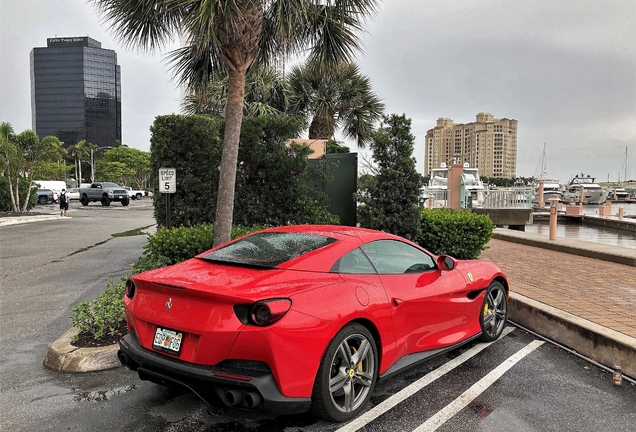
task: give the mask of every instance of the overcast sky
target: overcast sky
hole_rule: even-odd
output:
[[[589,174],[602,181],[623,179],[626,147],[628,147],[630,178],[636,176],[636,0],[384,0],[377,16],[369,23],[364,52],[358,58],[362,72],[370,77],[375,91],[384,100],[388,113],[406,114],[412,121],[418,171],[423,172],[425,135],[439,117],[448,117],[459,123],[473,122],[478,112],[489,112],[498,118],[511,118],[519,121],[517,175],[534,176],[545,142],[547,146],[548,173],[564,182],[577,173]],[[88,35],[101,42],[103,48],[116,50],[122,72],[122,132],[124,144],[144,150],[149,150],[150,128],[155,116],[179,112],[179,91],[163,58],[164,53],[177,47],[176,42],[162,52],[148,54],[125,48],[119,43],[91,5],[82,0],[0,0],[0,121],[10,121],[17,133],[31,128],[29,54],[33,47],[44,47],[48,37]]]

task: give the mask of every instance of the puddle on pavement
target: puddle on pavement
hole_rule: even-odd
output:
[[[154,225],[150,225],[148,226],[147,226],[119,233],[112,234],[111,236],[114,237],[125,237],[142,235],[146,235],[148,233],[144,232],[144,231],[149,228],[153,226]]]
[[[77,394],[73,399],[77,402],[85,401],[88,402],[102,402],[108,400],[114,396],[126,393],[135,390],[136,385],[130,385],[122,387],[106,390],[101,390],[90,392],[81,392]]]

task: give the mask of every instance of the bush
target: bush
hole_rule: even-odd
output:
[[[214,224],[202,224],[192,227],[182,227],[157,230],[156,234],[148,236],[148,243],[143,246],[144,250],[143,256],[133,265],[133,272],[137,273],[164,266],[179,263],[212,248],[214,236]],[[249,227],[242,227],[232,226],[232,239],[264,228],[259,226]]]
[[[461,259],[476,259],[486,247],[495,227],[491,219],[484,215],[479,215],[463,210],[441,209],[426,209],[421,212],[421,233],[417,241],[421,246],[438,255],[449,255]]]
[[[80,331],[80,335],[89,336],[95,339],[100,339],[106,336],[115,336],[121,331],[121,327],[125,322],[125,316],[123,304],[123,298],[125,291],[125,278],[122,278],[120,283],[113,285],[111,278],[107,285],[107,290],[96,299],[89,302],[87,301],[82,302],[73,308],[73,313],[71,316],[73,326],[77,327]],[[73,341],[76,342],[79,338],[76,336]]]
[[[176,168],[177,182],[177,192],[170,197],[171,211],[171,225],[176,226],[192,226],[205,223],[213,223],[215,218],[219,176],[219,169],[222,147],[222,120],[203,116],[185,116],[173,114],[156,117],[151,129],[151,175],[149,182],[153,189],[154,216],[159,226],[166,226],[166,194],[158,193],[158,171],[160,167]]]

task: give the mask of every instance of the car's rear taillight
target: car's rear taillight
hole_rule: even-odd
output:
[[[132,299],[135,293],[135,285],[132,279],[128,278],[125,285],[125,293],[128,298]]]
[[[260,301],[253,305],[250,312],[250,320],[252,324],[259,326],[267,326],[272,324],[281,319],[289,310],[291,306],[291,299],[270,299],[266,300]]]

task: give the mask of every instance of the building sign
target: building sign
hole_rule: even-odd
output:
[[[159,189],[160,193],[176,193],[176,168],[159,168]]]
[[[62,38],[47,38],[47,44],[68,43],[85,43],[88,41],[88,37],[64,37]]]

